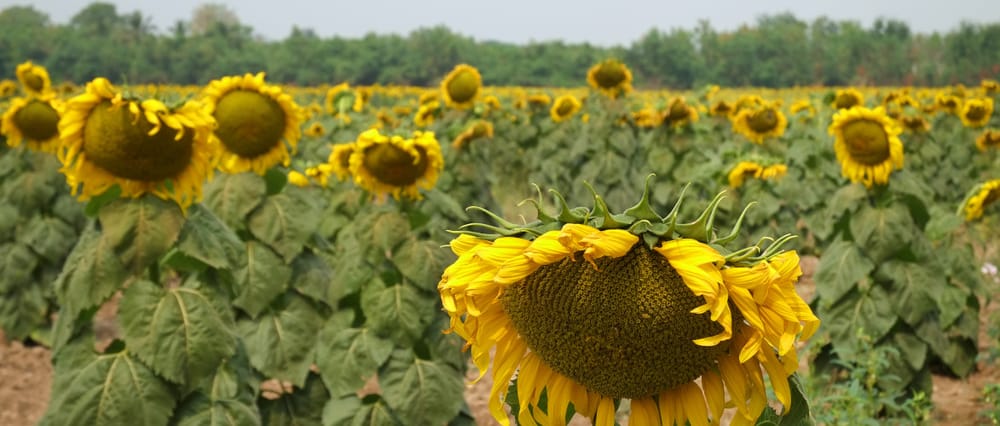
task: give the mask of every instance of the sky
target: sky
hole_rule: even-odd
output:
[[[879,16],[905,21],[916,33],[946,32],[957,27],[960,22],[987,23],[1000,22],[1000,0],[726,0],[722,1],[630,0],[578,1],[556,0],[349,0],[306,1],[302,0],[103,0],[116,4],[119,15],[137,10],[150,17],[157,30],[164,32],[179,20],[190,20],[193,10],[202,3],[221,3],[233,10],[243,24],[251,26],[257,35],[270,40],[287,38],[293,26],[311,29],[322,37],[338,36],[356,38],[368,33],[405,35],[418,28],[444,24],[453,31],[480,41],[491,40],[523,44],[535,41],[562,40],[569,43],[588,42],[599,46],[628,45],[653,28],[668,30],[675,28],[694,29],[700,19],[707,19],[716,30],[733,30],[744,24],[753,24],[759,15],[789,12],[807,23],[822,15],[837,20],[855,20],[867,27]],[[0,9],[15,5],[29,5],[49,15],[53,23],[64,24],[93,0],[0,0]]]

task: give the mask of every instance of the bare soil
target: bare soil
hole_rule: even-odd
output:
[[[26,346],[20,342],[9,342],[0,331],[0,425],[11,426],[34,425],[41,419],[49,400],[52,375],[49,349],[39,346]],[[932,423],[938,425],[966,426],[992,424],[980,414],[988,407],[983,398],[982,392],[985,385],[1000,382],[1000,368],[983,357],[976,372],[963,380],[944,376],[934,376]],[[492,381],[489,374],[480,381],[469,385],[465,393],[465,397],[478,425],[498,425],[488,412],[488,398]],[[101,309],[95,319],[95,329],[99,332],[98,341],[107,342],[118,333],[115,323],[117,300],[114,299]],[[987,331],[990,326],[987,321],[995,321],[996,315],[990,315],[1000,309],[1000,304],[993,300],[981,310],[980,353],[985,354],[997,343],[990,341]],[[811,300],[815,287],[811,278],[818,260],[807,256],[802,259],[804,275],[799,285],[803,298]],[[570,425],[588,425],[587,419],[577,416]],[[470,381],[476,377],[476,373],[472,367],[467,377]]]

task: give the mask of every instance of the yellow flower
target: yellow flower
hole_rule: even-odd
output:
[[[581,109],[582,103],[574,96],[570,94],[557,97],[550,110],[550,116],[554,122],[562,122],[568,119]]]
[[[856,89],[853,88],[837,89],[832,106],[837,109],[848,109],[855,106],[864,106],[864,97],[862,93]]]
[[[980,151],[985,152],[989,149],[1000,147],[1000,131],[993,129],[986,129],[976,138],[976,146]]]
[[[789,111],[794,115],[804,111],[802,118],[813,118],[816,114],[816,110],[809,99],[805,98],[806,99],[801,99],[793,103],[789,108]]]
[[[0,120],[0,133],[6,137],[8,146],[17,147],[24,141],[30,149],[43,152],[56,153],[60,142],[58,124],[63,106],[62,102],[51,93],[42,97],[22,98],[16,98],[11,101],[6,111]]]
[[[994,106],[994,102],[992,98],[979,98],[975,99],[968,99],[964,101],[961,107],[960,119],[965,127],[978,128],[985,126],[990,120],[992,116]]]
[[[48,72],[44,67],[34,64],[30,61],[19,64],[16,68],[16,75],[27,93],[34,96],[41,96],[51,92],[51,81]]]
[[[777,138],[782,136],[788,124],[787,119],[777,106],[770,104],[765,104],[757,107],[747,107],[740,109],[733,119],[733,130],[737,133],[741,134],[751,141],[758,144],[762,143],[769,138]]]
[[[438,285],[444,310],[451,316],[450,330],[465,339],[481,378],[492,368],[493,382],[488,407],[498,423],[510,424],[502,405],[513,385],[520,408],[515,414],[520,424],[562,424],[569,405],[598,426],[614,426],[617,402],[631,399],[631,424],[719,424],[725,406],[737,410],[733,424],[752,424],[768,404],[762,371],[766,371],[778,400],[787,408],[792,404],[788,378],[797,367],[796,336],[808,339],[820,323],[793,287],[801,273],[796,252],[773,253],[757,261],[737,265],[710,244],[692,237],[660,235],[623,223],[629,229],[602,229],[581,216],[578,223],[551,219],[506,237],[461,235],[450,243],[458,259],[446,269]],[[672,230],[677,221],[642,215]],[[543,394],[548,397],[546,414],[537,408]],[[573,217],[573,212],[565,207],[559,217]]]
[[[135,198],[148,192],[164,199],[173,200],[183,208],[201,199],[203,182],[211,176],[215,149],[212,145],[211,134],[216,122],[201,103],[189,101],[177,108],[169,108],[159,101],[151,99],[141,101],[126,99],[105,78],[98,78],[87,84],[86,92],[69,100],[58,124],[62,145],[58,152],[63,171],[74,195],[78,193],[81,200],[87,200],[106,191],[116,184],[120,187],[122,196]]]
[[[724,100],[719,100],[713,104],[709,110],[709,115],[715,116],[726,117],[729,115],[734,108],[734,106]]]
[[[599,91],[612,98],[617,98],[629,93],[633,90],[632,85],[632,73],[626,65],[618,60],[614,59],[607,59],[594,65],[588,70],[587,77],[588,84],[594,89]]]
[[[203,91],[207,112],[213,115],[218,124],[213,136],[218,140],[219,156],[219,168],[226,173],[236,173],[251,171],[262,175],[270,168],[280,163],[285,166],[290,165],[290,151],[294,152],[301,135],[300,125],[304,119],[304,111],[278,86],[266,84],[264,80],[266,74],[262,72],[255,75],[231,76],[212,81]]]
[[[474,67],[464,64],[458,64],[442,81],[440,87],[441,96],[443,97],[447,106],[457,109],[467,109],[472,107],[481,90],[482,84],[482,78],[478,70]]]
[[[328,158],[329,170],[340,181],[346,180],[351,176],[350,163],[350,159],[355,149],[355,145],[352,141],[351,143],[334,145]]]
[[[309,186],[310,182],[307,176],[295,170],[289,172],[287,177],[289,183],[298,187],[305,187]]]
[[[673,97],[663,115],[663,122],[671,127],[675,128],[690,124],[698,121],[699,115],[696,109],[686,103],[684,97]]]
[[[901,115],[898,120],[902,128],[906,131],[912,133],[924,133],[929,131],[932,124],[921,115]]]
[[[980,84],[983,91],[985,95],[991,96],[997,94],[1000,90],[1000,84],[996,80],[990,79],[983,79]]]
[[[949,114],[957,114],[962,103],[961,98],[950,94],[941,92],[936,95],[934,104],[935,108]]]
[[[889,176],[894,169],[901,169],[903,165],[903,147],[898,135],[902,132],[887,115],[882,107],[871,109],[863,107],[854,107],[847,110],[842,110],[835,114],[828,130],[830,134],[835,136],[834,150],[842,168],[842,174],[853,182],[860,182],[869,188],[874,184],[884,185],[888,183]]]
[[[378,200],[382,200],[390,193],[397,201],[401,195],[411,199],[422,199],[419,188],[428,189],[433,188],[443,167],[444,163],[439,144],[433,133],[416,131],[411,138],[405,139],[400,136],[384,136],[376,129],[371,129],[362,133],[354,144],[354,149],[349,159],[350,171],[356,184],[369,192]]]
[[[348,83],[344,82],[331,88],[326,92],[324,104],[326,110],[329,114],[336,115],[346,112],[349,106],[352,106],[354,102],[353,97],[353,92],[350,91],[350,87]]]
[[[324,135],[326,131],[323,125],[319,122],[313,122],[304,132],[306,136],[315,137],[320,137]]]
[[[758,163],[750,161],[741,161],[728,173],[728,179],[730,187],[737,188],[741,187],[745,182],[747,178],[752,178],[762,180],[774,180],[783,177],[787,172],[787,166],[783,164],[773,164],[769,166],[764,166]]]
[[[482,138],[492,138],[494,135],[494,127],[492,123],[484,120],[478,120],[469,126],[453,140],[452,147],[457,150],[461,149],[471,141]]]
[[[1000,179],[985,182],[979,185],[972,191],[963,204],[966,220],[971,221],[978,219],[982,216],[986,207],[1000,199]]]
[[[647,106],[639,110],[632,112],[632,118],[637,126],[645,128],[652,128],[660,126],[663,122],[664,114],[651,107]]]
[[[416,126],[423,128],[432,125],[440,111],[440,103],[437,101],[432,101],[420,105],[414,116],[413,121]]]
[[[7,98],[15,95],[17,91],[17,83],[8,79],[4,79],[0,81],[0,98]]]

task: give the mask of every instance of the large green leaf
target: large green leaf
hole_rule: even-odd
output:
[[[420,419],[421,424],[445,424],[457,415],[463,403],[463,389],[462,374],[448,365],[432,360],[426,360],[415,357],[413,351],[408,349],[395,350],[389,361],[380,372],[379,377],[384,399],[401,418]]]
[[[179,426],[246,426],[261,425],[261,419],[257,408],[253,390],[246,382],[250,372],[246,360],[239,357],[235,357],[220,365],[209,381],[205,382],[198,390],[188,395],[175,412],[172,424]]]
[[[858,355],[868,350],[866,344],[858,338],[858,333],[861,332],[876,342],[888,333],[897,322],[897,318],[889,293],[877,285],[864,292],[856,290],[850,292],[835,304],[826,309],[821,310],[818,315],[824,320],[823,329],[830,333],[833,345],[839,356],[848,360],[856,360]]]
[[[398,270],[417,287],[430,292],[436,292],[437,285],[446,266],[455,259],[454,254],[447,248],[442,248],[441,244],[430,241],[420,240],[411,237],[405,241],[393,255],[391,259]]]
[[[408,219],[403,215],[394,211],[376,213],[370,220],[371,243],[383,252],[392,252],[398,244],[402,242],[410,233],[410,225]]]
[[[188,210],[188,218],[178,238],[177,249],[186,255],[216,269],[228,269],[235,268],[241,264],[243,244],[237,235],[209,210],[200,204],[195,204]]]
[[[166,425],[175,405],[175,399],[170,385],[159,377],[150,369],[136,359],[127,350],[116,353],[99,355],[95,354],[68,356],[63,363],[57,364],[50,403],[41,425],[85,425],[104,426],[118,425],[129,426],[138,424],[151,426]]]
[[[875,266],[869,259],[865,258],[857,247],[851,241],[837,241],[829,246],[822,254],[815,277],[817,291],[821,299],[822,305],[829,306],[835,303],[860,282],[868,276]]]
[[[352,394],[339,399],[333,399],[326,404],[323,411],[323,426],[399,426],[405,424],[426,424],[424,423],[414,423],[419,417],[411,417],[408,422],[403,422],[390,408],[382,398],[377,395],[368,395],[363,400]]]
[[[338,397],[354,393],[370,378],[374,376],[379,368],[389,357],[393,348],[393,342],[379,337],[369,328],[343,328],[329,321],[320,334],[316,362],[324,381],[334,397]]]
[[[260,176],[252,173],[242,173],[238,174],[223,174],[204,187],[204,203],[224,222],[232,229],[237,230],[245,229],[246,217],[261,201],[266,195],[266,184]]]
[[[269,426],[321,426],[324,412],[324,406],[330,398],[330,394],[324,386],[321,379],[316,374],[311,374],[305,382],[292,392],[283,394],[277,399],[272,400],[264,398],[258,400],[263,424]]]
[[[181,287],[166,289],[147,281],[137,281],[125,290],[119,307],[124,339],[133,353],[160,375],[168,380],[191,387],[218,367],[221,362],[232,355],[235,349],[235,332],[232,320],[216,310],[208,298],[213,296],[193,288]]]
[[[118,256],[112,249],[107,240],[101,237],[101,232],[89,227],[81,236],[65,263],[62,272],[55,282],[55,292],[61,307],[61,316],[67,316],[75,319],[78,314],[85,309],[99,305],[125,284],[128,275]]]
[[[281,258],[265,245],[250,240],[246,245],[246,260],[234,273],[236,284],[236,298],[233,303],[253,317],[257,316],[274,301],[277,296],[285,291],[292,274],[291,266],[285,264]]]
[[[38,263],[38,257],[32,252],[28,246],[16,242],[0,245],[0,294],[16,291],[17,288],[30,284],[33,280],[33,275]]]
[[[0,206],[0,241],[6,241],[14,237],[14,232],[20,223],[19,217],[20,215],[16,208],[8,204],[4,204]]]
[[[18,207],[22,214],[33,215],[46,208],[56,192],[57,186],[53,185],[53,173],[42,170],[21,173],[10,181],[9,189],[5,195],[5,203]]]
[[[239,333],[244,340],[251,364],[267,377],[289,381],[298,386],[302,386],[312,364],[318,329],[317,325],[322,322],[322,318],[309,301],[301,296],[288,293],[283,309],[273,307],[254,320],[239,320],[238,325]]]
[[[71,250],[76,239],[76,232],[71,226],[56,218],[38,215],[32,218],[18,231],[17,240],[29,247],[50,263],[58,265],[61,260]]]
[[[22,286],[13,292],[0,294],[0,328],[8,341],[23,340],[35,332],[50,328],[49,321],[50,308],[51,303],[46,293],[47,286],[40,283],[32,283],[26,286]]]
[[[850,228],[855,241],[875,262],[890,258],[894,253],[907,245],[915,236],[920,234],[905,206],[900,203],[894,203],[888,206],[875,208],[865,205],[850,219]]]
[[[318,224],[318,218],[316,210],[311,204],[301,199],[297,200],[285,194],[278,194],[266,198],[249,217],[247,224],[251,233],[261,241],[267,244],[284,258],[285,262],[290,263],[298,255],[306,241]]]
[[[413,287],[406,285],[394,285],[386,287],[376,280],[365,287],[362,293],[361,305],[365,313],[368,325],[381,336],[389,337],[398,343],[411,342],[420,336],[433,314],[434,306],[434,301],[420,296]]]
[[[291,280],[293,287],[300,293],[318,302],[331,306],[335,306],[338,300],[343,296],[341,288],[332,285],[335,273],[327,261],[310,250],[306,250],[293,261],[292,266],[293,273]]]
[[[881,264],[876,273],[876,277],[894,281],[891,286],[894,297],[891,302],[894,306],[898,315],[909,325],[914,326],[923,320],[926,316],[936,312],[937,304],[935,300],[934,289],[947,283],[939,280],[945,279],[930,269],[918,263],[890,260]]]
[[[120,257],[122,264],[133,274],[138,275],[144,272],[147,267],[164,255],[177,239],[185,219],[179,207],[174,203],[165,201],[155,196],[149,195],[134,199],[121,199],[105,206],[99,211],[99,218],[102,228],[102,236]]]

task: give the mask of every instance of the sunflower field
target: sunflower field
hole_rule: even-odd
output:
[[[597,425],[822,424],[927,423],[933,374],[967,378],[981,361],[980,320],[997,287],[979,271],[995,260],[1000,186],[1000,121],[993,112],[1000,84],[984,79],[979,86],[756,89],[709,86],[693,91],[635,91],[629,65],[613,57],[593,64],[576,88],[488,87],[472,64],[458,64],[433,87],[332,85],[301,87],[269,83],[264,72],[219,77],[203,86],[124,85],[101,78],[53,89],[47,69],[27,61],[0,85],[0,197],[0,326],[6,338],[50,346],[55,377],[42,425],[470,425],[486,418],[501,424],[554,425],[586,421]],[[472,382],[486,382],[487,401],[480,414],[462,398]],[[109,333],[96,325],[109,309],[114,325]]]

